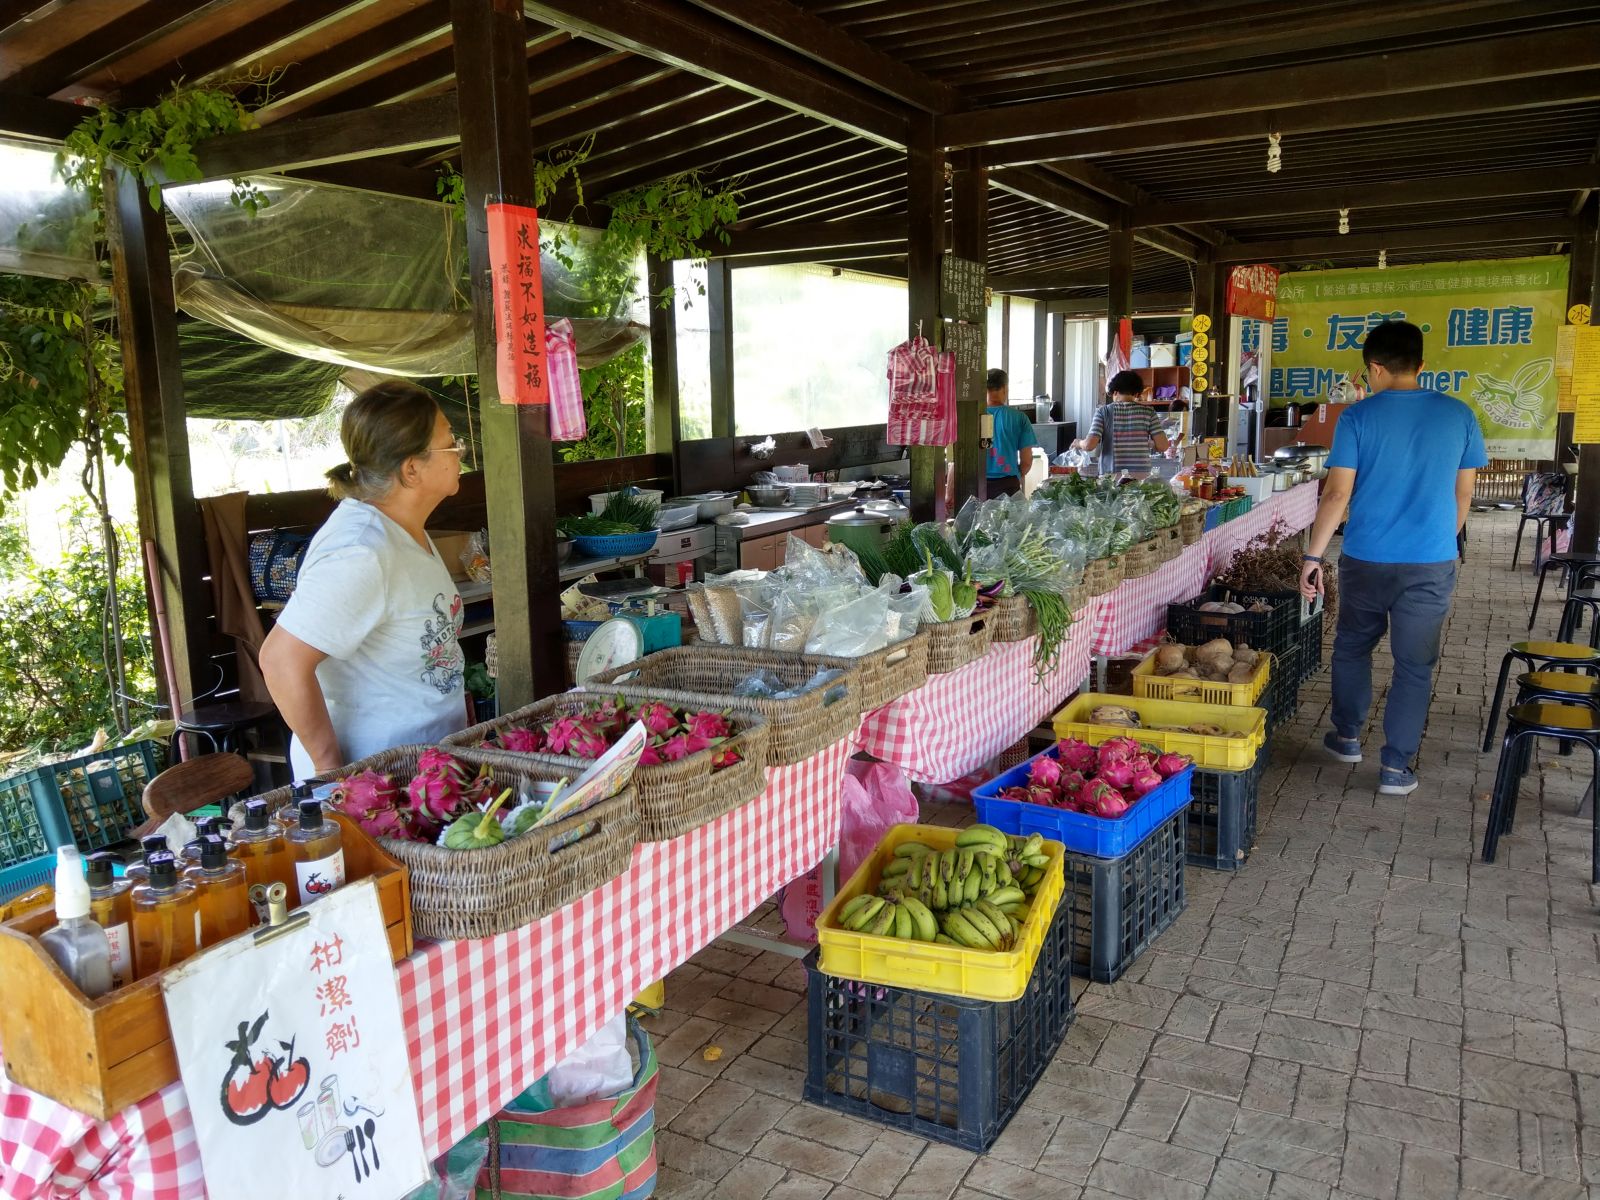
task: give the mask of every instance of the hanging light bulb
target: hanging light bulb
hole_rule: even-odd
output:
[[[1267,153],[1266,169],[1268,173],[1276,173],[1280,171],[1282,166],[1281,134],[1273,132],[1268,135],[1269,143]]]
[[[1381,248],[1378,255],[1377,268],[1384,271],[1387,267],[1387,251]]]
[[[1349,233],[1350,229],[1348,208],[1341,208],[1339,212],[1338,229],[1338,233],[1342,235]]]

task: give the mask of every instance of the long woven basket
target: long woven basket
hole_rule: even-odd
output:
[[[440,940],[483,938],[506,932],[537,920],[617,877],[629,867],[639,834],[635,795],[631,786],[580,813],[490,847],[464,852],[402,839],[380,838],[380,846],[409,869],[414,936]],[[414,774],[423,746],[404,746],[382,752],[324,776],[333,781],[369,768],[394,777],[402,790]],[[495,783],[520,789],[537,782],[553,782],[570,773],[566,769],[526,760],[490,764]],[[470,751],[451,750],[465,764],[476,767],[484,760]]]
[[[990,609],[991,619],[992,641],[996,643],[1012,643],[1025,640],[1037,632],[1038,626],[1036,615],[1024,596],[1020,595],[998,596]]]
[[[1156,539],[1149,538],[1133,545],[1124,556],[1124,579],[1138,578],[1153,572],[1160,564]]]
[[[1124,557],[1119,555],[1112,555],[1093,560],[1086,565],[1084,576],[1084,584],[1090,596],[1100,596],[1112,591],[1122,583],[1125,577]]]
[[[1170,562],[1182,555],[1183,544],[1180,528],[1176,524],[1158,530],[1156,535],[1158,558],[1161,563]]]
[[[979,609],[968,617],[923,625],[928,634],[928,649],[927,672],[931,674],[949,673],[974,661],[987,652],[992,642],[993,619],[989,611]]]
[[[588,690],[620,695],[630,702],[657,698],[680,707],[694,706],[759,713],[768,722],[767,765],[778,766],[798,763],[851,734],[860,722],[862,670],[857,660],[706,644],[662,650],[634,662],[596,675],[585,685]],[[801,687],[821,669],[840,670],[839,679],[784,700],[736,694],[734,688],[760,671],[771,673],[786,687]]]
[[[854,659],[862,668],[862,712],[872,712],[927,682],[928,668],[929,635],[920,629],[913,637],[893,643],[886,647]]]
[[[713,772],[710,749],[678,761],[639,767],[633,777],[641,841],[663,841],[681,836],[749,802],[765,788],[768,728],[760,713],[743,710],[731,714],[736,733],[716,749],[738,751],[741,761]],[[594,692],[568,692],[553,696],[451,736],[444,744],[449,747],[471,749],[479,760],[502,765],[533,761],[556,767],[574,779],[592,764],[587,760],[550,754],[521,754],[482,746],[487,735],[514,727],[530,727],[575,714],[598,698]],[[696,707],[712,708],[697,701]]]
[[[1179,527],[1182,544],[1186,546],[1195,544],[1203,538],[1205,523],[1205,513],[1203,509],[1190,512],[1185,512],[1180,516]]]

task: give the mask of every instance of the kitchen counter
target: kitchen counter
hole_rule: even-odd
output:
[[[754,509],[747,512],[748,523],[739,525],[717,524],[719,541],[726,535],[731,535],[737,540],[765,537],[788,532],[821,522],[838,513],[852,508],[856,502],[847,499],[828,502],[805,509]]]

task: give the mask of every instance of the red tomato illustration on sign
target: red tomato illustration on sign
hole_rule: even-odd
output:
[[[271,1111],[285,1109],[295,1103],[309,1084],[310,1065],[306,1057],[294,1058],[294,1040],[278,1043],[286,1052],[286,1058],[278,1059],[264,1051],[252,1058],[252,1050],[269,1015],[264,1011],[253,1023],[239,1022],[238,1038],[225,1044],[234,1053],[221,1085],[220,1101],[225,1117],[232,1123],[242,1126],[254,1124]]]

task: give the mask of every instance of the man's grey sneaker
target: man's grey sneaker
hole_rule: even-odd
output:
[[[1416,790],[1418,786],[1417,775],[1409,769],[1388,767],[1383,767],[1380,772],[1378,793],[1385,795],[1406,795]]]
[[[1362,759],[1362,752],[1359,740],[1340,736],[1336,731],[1328,731],[1323,740],[1324,747],[1334,758],[1347,763],[1360,763]]]

